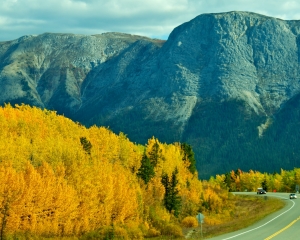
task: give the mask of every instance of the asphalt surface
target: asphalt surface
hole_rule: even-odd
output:
[[[298,199],[289,199],[289,193],[268,193],[263,195],[258,195],[261,197],[265,197],[272,196],[276,197],[281,198],[286,202],[286,206],[282,209],[276,212],[271,214],[265,218],[250,226],[241,230],[222,235],[215,237],[209,239],[212,240],[271,240],[287,240],[300,239],[300,194],[297,194]],[[237,194],[244,194],[257,195],[256,193],[234,193]]]

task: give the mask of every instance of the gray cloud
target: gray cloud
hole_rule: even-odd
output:
[[[172,30],[177,26],[192,19],[197,16],[203,13],[223,12],[232,11],[246,11],[255,12],[270,16],[288,20],[295,19],[300,19],[300,2],[296,1],[274,0],[172,0],[64,0],[1,0],[0,17],[0,41],[12,40],[24,35],[39,34],[46,32],[59,32],[81,34],[96,34],[104,32],[121,32],[142,35],[154,38],[162,38],[166,39]]]

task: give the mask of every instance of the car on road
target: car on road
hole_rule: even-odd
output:
[[[260,188],[257,189],[257,194],[266,194],[266,191],[264,189]]]
[[[289,196],[290,199],[297,199],[297,195],[295,193],[291,193]]]

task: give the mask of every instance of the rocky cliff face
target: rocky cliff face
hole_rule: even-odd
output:
[[[273,147],[269,148],[270,156],[260,155],[266,143],[279,137],[268,133],[268,129],[281,126],[276,119],[290,103],[297,99],[300,89],[299,58],[299,47],[300,21],[285,21],[249,12],[230,12],[215,14],[204,14],[175,28],[166,42],[160,40],[120,33],[108,33],[90,36],[48,33],[36,36],[26,36],[13,41],[0,43],[0,83],[2,91],[0,102],[25,103],[55,110],[87,125],[95,124],[108,126],[114,131],[126,132],[131,140],[143,143],[154,135],[162,141],[186,141],[192,145],[196,153],[199,174],[205,177],[236,168],[251,168],[259,170],[272,171],[284,166],[275,163]],[[290,169],[300,162],[298,156],[288,160]],[[244,158],[245,151],[249,151],[249,158]],[[267,158],[267,163],[259,164]]]
[[[100,66],[119,55],[131,47],[137,42],[142,41],[160,45],[162,41],[148,39],[143,37],[117,33],[109,33],[92,36],[88,36],[67,34],[56,34],[47,33],[37,36],[25,36],[14,41],[0,43],[0,80],[2,89],[2,93],[0,97],[0,102],[24,102],[51,109],[70,115],[80,109],[85,99],[85,87],[88,83],[87,78],[91,79],[92,70]],[[105,83],[100,79],[99,85],[105,85],[110,83]],[[116,69],[118,72],[122,69]]]

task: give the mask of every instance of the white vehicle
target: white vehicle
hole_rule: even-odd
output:
[[[295,193],[291,193],[289,196],[290,199],[297,199],[297,195]]]

